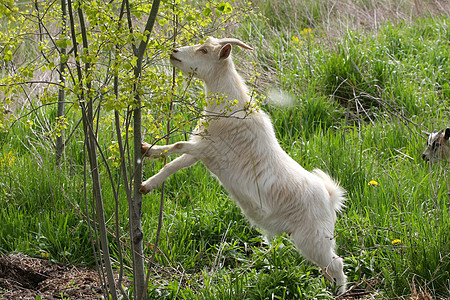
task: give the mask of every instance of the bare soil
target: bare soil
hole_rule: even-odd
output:
[[[0,256],[0,299],[51,299],[98,299],[102,298],[102,292],[98,274],[95,269],[84,267],[76,267],[72,265],[64,265],[53,263],[47,260],[29,257],[23,254],[13,254]]]
[[[42,299],[50,300],[57,299],[102,299],[102,292],[99,277],[97,271],[92,268],[58,264],[44,259],[34,258],[29,257],[23,254],[13,254],[9,255],[0,255],[0,299],[33,299],[31,300]],[[377,284],[376,280],[370,282],[366,281],[368,288],[362,289],[355,285],[345,293],[337,297],[336,300],[360,300],[377,299],[377,295],[376,290],[369,287]],[[434,298],[425,290],[412,286],[412,294],[407,297],[402,297],[399,299],[416,300],[431,300]],[[128,280],[124,285],[128,285]]]

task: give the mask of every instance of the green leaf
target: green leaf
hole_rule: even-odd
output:
[[[67,39],[60,39],[56,41],[57,48],[58,47],[62,49],[68,48],[67,47],[67,43],[68,43]]]
[[[61,54],[60,58],[60,62],[62,63],[66,63],[68,60],[68,55],[64,54]]]
[[[158,24],[162,26],[166,25],[168,22],[169,21],[165,18],[159,18],[158,20]]]
[[[223,2],[219,4],[217,8],[220,11],[225,14],[231,13],[233,9],[229,2]]]
[[[206,7],[203,12],[203,16],[206,17],[207,17],[211,14],[212,10],[208,7]]]
[[[139,59],[135,56],[134,55],[130,63],[133,67],[135,67],[137,63],[137,59]]]
[[[7,62],[11,61],[13,57],[13,55],[12,51],[8,49],[9,50],[6,50],[4,57],[4,61]]]

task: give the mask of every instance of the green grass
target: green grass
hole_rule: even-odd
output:
[[[410,295],[412,285],[423,287],[435,298],[450,298],[450,226],[448,165],[442,163],[431,168],[420,158],[426,142],[420,131],[438,129],[449,125],[450,65],[448,18],[439,16],[387,21],[373,30],[351,26],[346,32],[326,34],[326,5],[313,1],[306,1],[296,9],[261,3],[260,11],[267,16],[286,15],[286,18],[255,18],[243,21],[234,33],[257,49],[248,58],[243,51],[235,53],[240,60],[255,60],[263,85],[259,91],[265,93],[268,87],[277,87],[293,95],[296,100],[292,107],[263,106],[271,116],[282,147],[306,169],[320,168],[337,178],[348,193],[346,208],[339,216],[336,228],[338,253],[344,258],[349,281],[363,288],[371,286],[378,291],[378,297],[390,299]],[[164,222],[151,276],[148,297],[155,299],[332,299],[333,288],[322,276],[317,267],[304,260],[285,236],[279,237],[270,245],[264,242],[259,231],[251,226],[226,192],[201,164],[174,174],[166,181],[165,192]],[[28,118],[36,123],[31,127],[25,119],[17,123],[8,134],[0,133],[0,221],[7,226],[0,226],[0,253],[20,252],[61,262],[94,265],[87,223],[80,212],[84,214],[83,167],[83,144],[79,133],[74,135],[61,168],[55,166],[51,142],[39,120],[52,112],[50,108]],[[158,221],[160,194],[158,190],[143,198],[143,224],[147,255],[151,257]],[[103,190],[109,229],[114,229],[114,200],[102,166]],[[121,240],[129,243],[127,203],[121,189],[119,220],[123,233]],[[161,161],[145,161],[144,173],[146,179],[163,165]],[[101,145],[109,146],[113,130],[106,124],[101,136]],[[117,258],[117,243],[111,235],[112,255]],[[369,10],[376,2],[364,1],[367,5],[359,9]],[[294,9],[299,13],[307,11],[299,20],[294,18]],[[127,250],[124,261],[130,265],[130,254]],[[73,127],[77,119],[75,112],[69,125]],[[370,180],[377,180],[378,186],[367,185]],[[195,124],[189,124],[181,130],[190,130]]]

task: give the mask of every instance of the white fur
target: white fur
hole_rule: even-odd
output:
[[[445,130],[443,129],[438,132],[434,132],[430,133],[427,143],[427,147],[424,152],[422,156],[424,160],[429,161],[433,163],[440,161],[450,161],[450,128],[446,128]]]
[[[205,44],[185,47],[174,50],[171,59],[172,64],[184,71],[193,74],[205,82],[209,97],[203,120],[197,128],[188,142],[180,142],[166,146],[154,146],[144,143],[142,149],[146,156],[153,157],[176,154],[183,154],[142,184],[141,193],[147,193],[158,187],[168,176],[183,168],[190,166],[200,160],[220,181],[252,223],[259,227],[270,236],[287,233],[304,256],[319,265],[330,280],[334,279],[341,293],[346,290],[346,277],[343,272],[343,261],[335,252],[334,226],[336,219],[336,211],[342,209],[344,198],[344,191],[326,174],[319,170],[308,172],[284,152],[277,141],[270,118],[260,109],[250,109],[250,99],[247,88],[237,72],[230,56],[232,43],[251,50],[250,47],[235,39],[220,40],[209,37]]]

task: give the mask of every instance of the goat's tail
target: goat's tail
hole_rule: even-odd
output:
[[[331,178],[328,174],[319,169],[315,169],[314,168],[313,173],[320,177],[323,181],[325,185],[325,187],[328,192],[330,196],[331,203],[335,211],[341,211],[345,206],[344,204],[345,200],[345,196],[346,192],[343,188],[339,186],[337,182]]]

